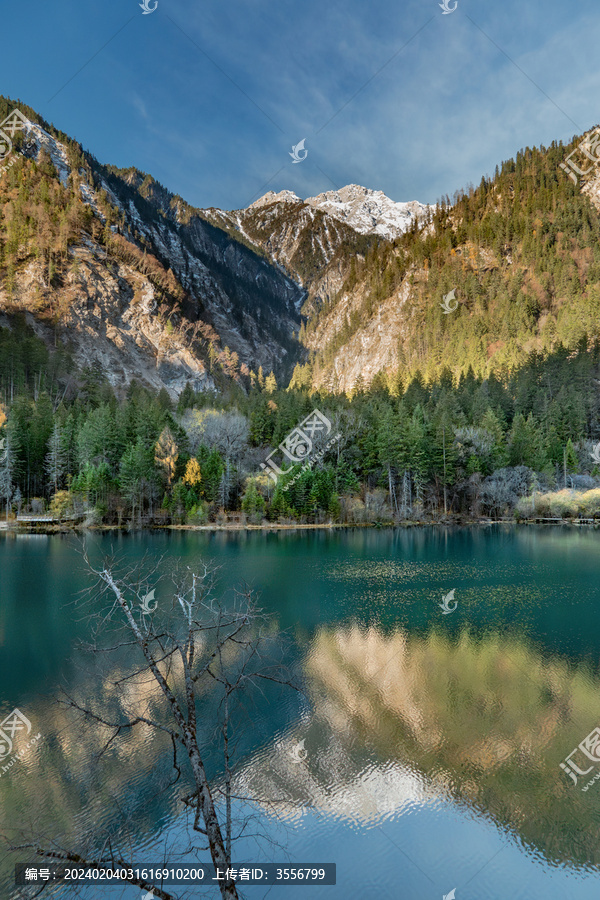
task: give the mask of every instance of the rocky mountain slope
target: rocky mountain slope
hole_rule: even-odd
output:
[[[301,312],[307,317],[331,301],[340,288],[349,271],[352,258],[358,255],[362,258],[375,239],[392,240],[426,218],[429,208],[417,202],[397,203],[381,192],[349,184],[338,191],[331,191],[303,200],[291,191],[268,192],[247,208],[228,212],[212,208],[202,211],[207,220],[229,231],[236,230],[264,253],[306,289],[306,301]]]
[[[483,178],[479,187],[460,194],[453,204],[444,200],[425,228],[411,231],[370,251],[364,260],[357,260],[334,298],[310,317],[302,338],[311,352],[311,365],[298,368],[292,383],[335,391],[352,391],[381,375],[392,389],[416,377],[435,382],[445,370],[457,380],[471,371],[484,379],[493,373],[504,379],[537,354],[545,356],[560,346],[573,350],[582,343],[589,344],[600,337],[600,167],[585,164],[589,174],[574,184],[559,167],[578,141],[567,147],[554,144],[549,148],[521,150],[515,159],[504,163],[493,178]]]
[[[348,269],[351,257],[365,252],[372,240],[369,236],[362,235],[349,225],[302,200],[288,190],[276,194],[270,191],[246,209],[231,211],[210,209],[202,211],[208,220],[231,233],[236,231],[296,282],[304,291],[302,312],[306,317],[331,299],[340,288]]]
[[[95,364],[104,370],[115,388],[122,389],[134,376],[153,387],[164,386],[175,396],[188,380],[198,389],[212,389],[226,378],[247,379],[252,369],[274,370],[279,380],[287,381],[296,363],[305,361],[307,353],[299,340],[304,324],[332,305],[357,261],[364,261],[374,244],[400,235],[427,212],[419,203],[397,204],[380,193],[353,185],[303,201],[291,192],[269,193],[248,208],[231,212],[195,209],[136,168],[121,170],[101,164],[65,135],[60,134],[28,108],[21,107],[27,123],[15,133],[29,144],[0,184],[0,201],[6,209],[20,208],[23,198],[15,180],[17,171],[36,181],[30,165],[49,165],[44,176],[60,184],[62,211],[80,226],[63,238],[63,254],[45,246],[42,254],[33,234],[2,262],[7,278],[0,278],[0,310],[27,312],[46,341],[69,343],[76,364]],[[11,113],[15,105],[1,99],[0,113]],[[73,203],[87,207],[83,219],[72,211]],[[57,220],[48,229],[61,231]]]
[[[433,382],[446,369],[456,380],[471,370],[482,377],[510,374],[536,354],[548,354],[559,345],[571,348],[600,336],[600,177],[597,166],[575,184],[559,166],[578,144],[522,151],[477,186],[431,209],[417,202],[396,203],[379,192],[353,185],[303,200],[290,191],[267,193],[246,210],[195,209],[141,171],[102,165],[76,143],[21,107],[30,124],[16,130],[11,165],[0,173],[0,314],[26,313],[49,345],[67,345],[78,366],[97,364],[120,391],[134,378],[177,395],[188,381],[201,390],[223,387],[232,379],[247,386],[260,365],[286,383],[294,368],[293,384],[349,393],[381,376],[393,387],[417,376]],[[0,98],[0,123],[15,106]]]
[[[296,339],[301,321],[299,309],[306,292],[246,239],[213,226],[182,200],[136,169],[121,171],[100,164],[65,135],[60,135],[29,108],[21,106],[20,119],[9,119],[5,127],[12,132],[12,145],[0,182],[0,207],[6,227],[0,230],[0,309],[7,323],[16,312],[27,314],[36,331],[51,343],[69,344],[76,363],[102,367],[114,387],[121,390],[134,377],[154,388],[165,386],[175,397],[189,380],[196,389],[212,389],[228,379],[248,380],[250,369],[272,370],[284,381],[303,352]],[[14,104],[1,99],[0,121],[13,114]]]
[[[169,267],[187,294],[186,313],[191,322],[200,316],[207,319],[219,335],[222,342],[252,366],[285,371],[287,354],[297,357],[296,337],[300,322],[299,311],[304,295],[303,290],[252,246],[209,222],[195,209],[162,187],[149,176],[134,169],[120,171],[96,164],[95,170],[111,204],[123,214],[128,236],[141,237],[165,267]]]
[[[132,267],[111,259],[101,242],[83,236],[78,244],[69,248],[69,269],[61,280],[60,290],[52,290],[43,261],[32,259],[19,269],[9,291],[4,283],[0,285],[0,325],[10,328],[12,314],[25,313],[36,334],[52,349],[58,342],[68,349],[77,370],[92,368],[102,372],[118,394],[123,394],[134,378],[154,391],[166,388],[172,397],[177,397],[188,382],[198,391],[215,390],[216,383],[207,360],[199,353],[183,331],[169,328],[168,322],[157,312],[161,295],[155,282]]]

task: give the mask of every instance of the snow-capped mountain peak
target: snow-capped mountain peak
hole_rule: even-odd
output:
[[[376,234],[389,239],[394,239],[407,230],[413,223],[416,217],[423,218],[429,207],[417,201],[399,202],[393,201],[381,191],[377,191],[354,184],[350,184],[338,190],[325,192],[305,200],[308,205],[321,209],[361,233]]]
[[[269,191],[251,204],[249,208],[257,208],[279,202],[290,202],[294,203],[298,202],[302,202],[301,198],[296,195],[293,191],[283,190],[277,193]]]
[[[279,192],[269,191],[249,206],[249,211],[280,203],[303,203],[310,208],[320,210],[362,234],[375,234],[391,241],[409,229],[417,217],[423,219],[430,207],[417,201],[398,202],[391,199],[381,191],[377,191],[354,184],[350,184],[337,190],[325,192],[313,197],[308,197],[304,201],[293,192],[288,190],[283,190]]]

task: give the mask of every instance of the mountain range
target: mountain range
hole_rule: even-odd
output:
[[[134,379],[177,397],[188,382],[196,390],[217,390],[232,382],[250,385],[259,372],[273,371],[279,383],[349,393],[382,377],[389,386],[416,376],[430,381],[447,369],[457,378],[471,370],[478,375],[515,370],[535,353],[547,354],[560,344],[569,347],[598,336],[600,304],[600,178],[595,171],[575,185],[558,167],[570,149],[555,143],[549,148],[522,150],[477,186],[441,199],[435,207],[413,201],[397,203],[381,192],[352,184],[302,200],[291,191],[269,192],[244,210],[197,209],[136,168],[119,169],[98,160],[23,104],[18,106],[26,121],[14,130],[11,164],[0,176],[0,324],[10,328],[14,316],[22,313],[51,350],[60,347],[71,355],[76,372],[92,367],[102,371],[118,394]],[[0,97],[0,122],[13,113],[16,103]],[[443,298],[453,290],[458,306],[448,313]]]

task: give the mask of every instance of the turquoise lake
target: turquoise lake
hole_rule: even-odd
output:
[[[88,536],[84,542],[93,561],[113,552],[122,567],[149,560],[165,571],[176,562],[197,569],[205,562],[218,567],[216,593],[229,597],[244,582],[260,593],[260,603],[286,637],[285,658],[303,692],[269,686],[236,718],[237,788],[249,800],[236,802],[237,817],[255,816],[233,853],[238,862],[336,863],[336,886],[245,887],[243,897],[438,900],[454,891],[456,900],[596,900],[600,895],[600,780],[583,790],[600,768],[600,647],[600,532],[591,529],[493,526],[475,528],[359,529],[229,532],[166,532]],[[32,836],[71,845],[83,835],[99,844],[109,833],[117,844],[126,832],[135,839],[135,862],[185,859],[187,818],[178,799],[182,791],[169,785],[172,774],[170,745],[144,731],[101,754],[103,738],[59,702],[62,688],[89,703],[109,702],[130,661],[124,652],[109,677],[98,678],[95,659],[80,645],[91,640],[106,599],[91,591],[79,541],[72,536],[0,535],[0,721],[19,708],[42,738],[0,776],[0,830],[18,844]],[[0,898],[15,898],[13,864],[34,859],[25,852],[10,853],[0,847]],[[135,886],[108,886],[84,889],[76,896],[111,899],[143,896]],[[206,765],[216,783],[222,776],[220,757],[211,751],[212,706],[206,701]],[[178,898],[219,896],[216,889],[172,888]],[[568,758],[588,774],[570,777],[560,764]],[[165,582],[155,591],[158,604],[171,602]],[[75,896],[74,888],[58,887],[54,896]]]

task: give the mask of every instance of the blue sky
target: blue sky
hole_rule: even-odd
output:
[[[479,179],[522,147],[567,140],[600,122],[600,13],[596,2],[458,0],[456,11],[444,16],[436,0],[348,0],[326,3],[321,0],[159,0],[155,13],[143,15],[137,0],[25,2],[5,0],[2,15],[1,94],[26,102],[55,125],[76,138],[102,162],[139,167],[196,206],[243,207],[268,190],[290,189],[304,197],[353,182],[386,192],[392,199],[431,202]],[[308,154],[303,163],[293,164],[288,151],[304,137]]]

